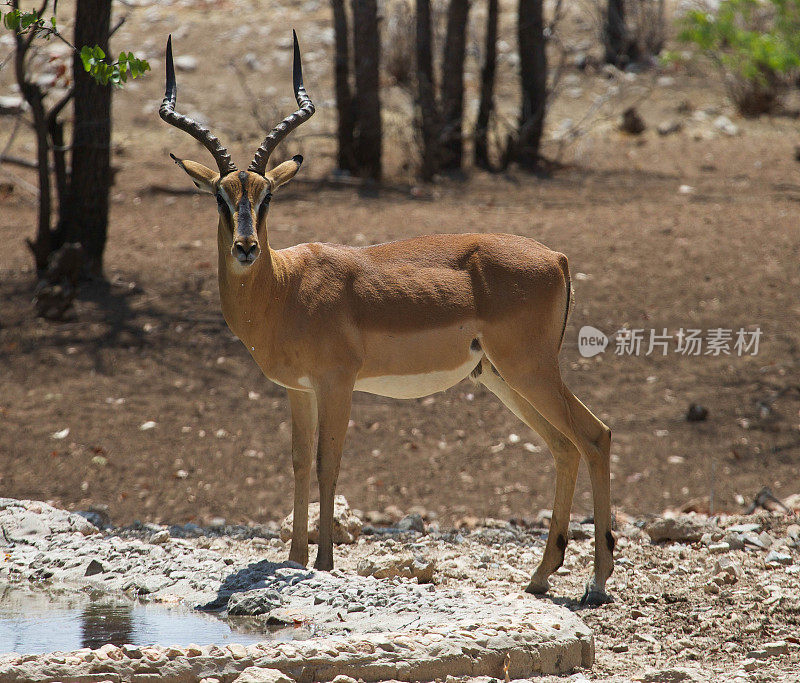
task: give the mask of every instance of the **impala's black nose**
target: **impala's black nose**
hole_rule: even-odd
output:
[[[232,250],[232,254],[241,264],[248,264],[253,262],[258,256],[261,250],[256,242],[249,243],[245,243],[237,241],[233,245]]]

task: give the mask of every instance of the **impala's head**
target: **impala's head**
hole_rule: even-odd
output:
[[[187,173],[198,188],[215,196],[219,215],[219,233],[220,243],[242,267],[248,267],[259,257],[263,245],[267,245],[266,228],[266,217],[273,192],[297,173],[304,159],[299,154],[262,175],[253,171],[232,171],[225,176],[197,162],[179,159],[171,155],[177,164]]]
[[[207,148],[217,162],[218,172],[197,162],[180,159],[170,153],[174,161],[187,173],[198,188],[216,196],[219,214],[220,242],[241,267],[248,267],[257,259],[266,240],[266,217],[272,193],[296,174],[302,163],[302,157],[298,155],[268,171],[266,167],[271,153],[286,135],[314,114],[314,106],[303,87],[300,54],[297,38],[293,31],[294,41],[293,85],[299,109],[281,122],[267,135],[246,171],[239,171],[227,151],[210,131],[191,119],[174,111],[177,91],[172,55],[171,36],[168,40],[166,58],[166,92],[159,113],[166,122],[190,134]]]

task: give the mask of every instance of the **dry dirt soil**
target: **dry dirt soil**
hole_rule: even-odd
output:
[[[25,184],[35,182],[29,170],[3,165],[0,174],[15,190],[0,199],[0,490],[4,496],[48,500],[72,510],[107,504],[115,523],[143,520],[181,523],[223,517],[230,523],[277,521],[290,511],[292,486],[288,405],[282,389],[267,382],[222,320],[216,284],[215,201],[209,197],[173,192],[191,187],[166,152],[212,162],[196,142],[159,121],[164,40],[172,32],[177,54],[196,56],[196,70],[179,71],[179,109],[208,121],[244,164],[264,134],[250,110],[253,103],[270,126],[291,109],[288,27],[297,26],[304,50],[307,88],[318,104],[317,115],[275,154],[283,159],[300,150],[307,158],[300,176],[276,196],[269,220],[269,239],[274,249],[312,240],[361,245],[432,233],[503,231],[533,237],[569,256],[577,299],[560,359],[568,385],[613,431],[613,505],[633,515],[687,506],[737,512],[766,484],[781,498],[800,490],[800,383],[800,267],[800,167],[794,156],[798,122],[790,118],[736,119],[714,72],[700,66],[623,77],[569,68],[550,115],[548,140],[570,120],[581,121],[597,96],[608,98],[602,115],[588,116],[585,133],[548,177],[470,172],[467,179],[446,178],[427,188],[409,182],[411,132],[407,94],[386,76],[387,179],[375,197],[330,182],[335,114],[332,101],[330,16],[327,3],[223,1],[137,4],[113,41],[150,59],[154,72],[115,95],[113,164],[117,167],[106,259],[107,285],[84,286],[71,320],[57,324],[34,318],[31,300],[35,278],[24,240],[35,232],[35,203]],[[338,488],[361,511],[423,508],[447,525],[463,517],[530,518],[551,504],[554,465],[542,442],[484,390],[467,382],[424,400],[397,401],[356,393]],[[577,352],[578,330],[586,324],[612,334],[622,326],[650,330],[761,328],[762,336],[757,356],[615,355],[613,347],[589,360]],[[517,105],[513,76],[513,6],[504,2],[499,97],[503,118],[511,120]],[[612,115],[634,98],[649,128],[639,137],[620,133]],[[571,45],[596,45],[590,22],[572,18]],[[592,510],[588,478],[582,470],[574,501],[577,516]],[[466,105],[474,117],[478,62],[470,51]],[[33,159],[32,141],[23,130],[9,153]],[[684,416],[693,401],[709,409],[706,422],[688,422]],[[726,136],[713,125],[719,114],[731,116],[739,134]],[[659,137],[654,127],[668,118],[683,123],[681,132]],[[474,12],[470,46],[479,45],[483,8]],[[11,93],[10,69],[0,71],[0,94]],[[13,120],[0,118],[0,147],[8,138]]]

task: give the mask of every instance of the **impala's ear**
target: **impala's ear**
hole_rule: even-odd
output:
[[[304,158],[300,155],[296,155],[290,160],[282,163],[265,174],[265,178],[271,183],[273,191],[293,178],[300,168]]]
[[[170,153],[170,157],[189,175],[195,185],[201,190],[212,194],[216,194],[220,177],[219,173],[213,171],[202,164],[192,161],[179,159]]]

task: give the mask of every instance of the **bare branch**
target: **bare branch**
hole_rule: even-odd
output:
[[[558,63],[554,69],[551,77],[549,86],[547,90],[547,96],[548,102],[552,100],[557,92],[568,58],[568,53],[566,49],[559,39],[557,42],[560,48],[560,54]]]
[[[5,176],[9,178],[22,189],[29,193],[34,197],[39,198],[39,191],[37,187],[29,183],[23,179],[3,168],[0,171]]]
[[[0,153],[0,164],[2,164],[5,159],[8,152],[13,144],[19,129],[22,118],[21,116],[17,116],[15,119],[14,125],[8,140],[2,151]]]
[[[548,38],[554,34],[561,19],[563,14],[563,0],[557,0],[553,11],[553,15],[545,30]]]
[[[0,72],[4,68],[9,61],[13,58],[14,54],[13,52],[9,52],[0,62]]]
[[[21,157],[5,154],[5,151],[0,157],[0,164],[11,165],[34,170],[38,169],[38,164],[36,161]]]
[[[26,39],[26,50],[31,44],[37,34],[37,30],[31,30]],[[50,0],[43,0],[41,8],[37,13],[37,18],[40,19],[46,10]],[[14,5],[12,3],[12,8]]]
[[[113,36],[122,25],[126,22],[128,17],[127,18],[127,15],[120,18],[115,26],[110,30],[109,35],[109,39]]]
[[[48,122],[51,123],[56,119],[64,108],[74,96],[74,85],[67,92],[51,109],[47,116]]]
[[[618,85],[609,88],[605,95],[598,97],[584,113],[578,121],[560,134],[557,140],[550,140],[557,143],[556,160],[560,159],[568,146],[588,134],[592,127],[601,122],[608,121],[619,115],[619,108],[614,107],[604,114],[600,114],[607,104],[613,102],[615,98],[626,99],[624,94],[619,92]],[[650,96],[655,87],[655,75],[635,97],[626,101],[627,106],[637,107]]]
[[[270,122],[271,118],[262,117],[260,110],[259,99],[250,87],[245,74],[239,65],[234,60],[230,60],[229,65],[233,70],[236,75],[241,87],[249,102],[250,113],[261,129],[266,130],[270,130]],[[269,112],[271,117],[273,112]]]
[[[58,31],[54,29],[48,29],[47,31],[52,35],[59,39],[65,44],[70,47],[73,51],[78,52],[77,48]]]

